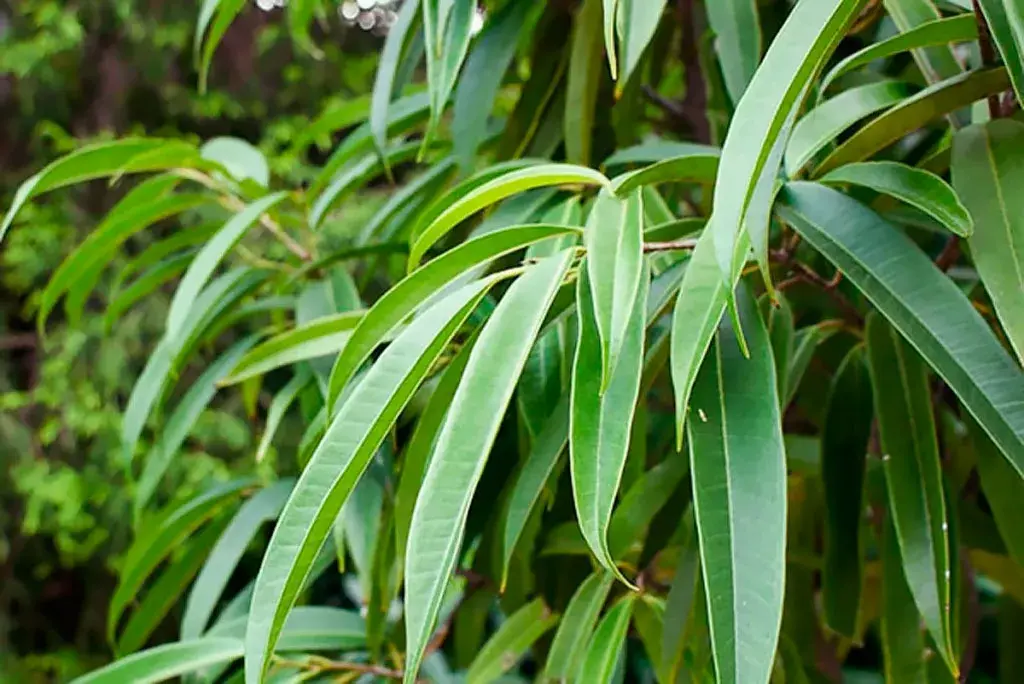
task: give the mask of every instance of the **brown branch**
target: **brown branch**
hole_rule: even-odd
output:
[[[954,265],[959,258],[961,252],[960,247],[960,238],[955,235],[951,235],[948,239],[943,249],[936,258],[935,263],[936,267],[945,272]]]
[[[31,333],[19,333],[0,337],[0,350],[23,349],[29,349],[36,348],[38,344],[38,340],[35,334]]]
[[[828,295],[842,312],[848,321],[859,326],[863,321],[863,317],[853,304],[838,288],[842,278],[842,273],[838,270],[831,279],[824,278],[804,263],[794,260],[792,253],[787,250],[775,250],[770,253],[771,260],[784,264],[795,272],[793,276],[779,283],[775,289],[782,291],[798,283],[806,283],[818,287]]]
[[[701,66],[698,46],[703,32],[703,27],[699,24],[695,0],[679,0],[677,6],[677,16],[681,29],[682,37],[680,49],[680,56],[684,69],[686,88],[685,96],[680,106],[692,133],[695,142],[711,144],[711,128],[707,113],[707,99],[706,86]]]
[[[997,63],[996,55],[988,25],[978,0],[973,0],[973,8],[979,36],[979,49],[982,60],[983,66],[991,66]],[[998,94],[990,94],[987,99],[990,116],[993,119],[1000,118],[1002,111]]]
[[[642,86],[642,92],[649,101],[661,109],[672,118],[676,120],[686,122],[687,120],[686,112],[679,103],[663,96],[650,86],[646,84]]]
[[[277,657],[274,662],[281,666],[310,671],[314,673],[331,672],[351,672],[372,675],[389,679],[400,680],[404,679],[404,672],[390,669],[385,667],[371,664],[332,660],[320,657],[311,657],[308,661],[289,660]]]
[[[692,250],[696,247],[697,239],[688,238],[674,241],[660,242],[645,242],[643,245],[643,252],[648,253],[665,251],[684,250]]]

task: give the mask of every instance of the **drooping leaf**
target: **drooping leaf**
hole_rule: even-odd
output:
[[[714,182],[720,162],[720,154],[696,153],[666,159],[655,162],[644,168],[615,177],[612,182],[617,196],[624,197],[639,187],[663,183],[679,183],[683,182],[709,184]]]
[[[865,160],[912,132],[921,128],[934,119],[968,105],[991,94],[1002,92],[1010,85],[1006,70],[1001,67],[965,73],[937,83],[922,90],[879,115],[861,128],[841,144],[816,167],[813,175],[817,177],[844,165]]]
[[[466,684],[489,684],[516,665],[518,658],[542,636],[558,622],[559,616],[552,613],[540,598],[525,605],[509,617],[479,651],[466,672]]]
[[[201,20],[197,27],[195,39],[196,43],[195,53],[197,57],[196,65],[199,75],[198,89],[201,94],[206,92],[209,72],[215,51],[220,43],[231,24],[246,5],[245,0],[212,0],[213,12],[208,15],[204,11],[201,16]]]
[[[619,19],[619,7],[621,0],[602,0],[602,17],[604,44],[612,80],[618,79],[619,75],[617,54],[616,50],[617,44],[616,38]]]
[[[351,337],[339,355],[331,374],[328,404],[332,406],[360,366],[377,346],[432,295],[464,273],[475,267],[544,239],[572,232],[571,228],[563,226],[528,225],[512,227],[486,234],[470,240],[433,260],[415,271],[395,285],[376,302],[352,332]]]
[[[649,283],[649,275],[645,265],[625,323],[622,352],[606,386],[602,387],[600,374],[601,356],[595,318],[592,280],[582,268],[577,283],[577,309],[579,313],[579,334],[573,368],[571,396],[570,459],[574,499],[580,528],[597,561],[624,582],[628,583],[618,569],[608,545],[608,528],[627,455],[639,387],[644,345],[644,319]]]
[[[198,671],[211,666],[230,662],[241,657],[243,652],[242,640],[231,638],[207,638],[188,641],[174,642],[149,649],[118,660],[103,668],[73,680],[73,684],[122,684],[129,681],[135,684],[155,684],[182,675]]]
[[[657,514],[667,504],[688,471],[689,467],[688,459],[682,454],[670,454],[663,461],[646,472],[628,489],[613,513],[608,530],[608,545],[612,558],[620,559],[628,553],[633,546],[642,545],[648,529]]]
[[[941,19],[941,14],[932,0],[883,0],[887,12],[901,32],[906,32]],[[963,70],[949,45],[917,48],[913,50],[913,56],[928,83],[934,83],[957,75]]]
[[[595,572],[586,579],[572,595],[552,642],[544,668],[539,681],[546,683],[579,681],[575,679],[586,653],[586,649],[614,580],[613,574],[605,572]]]
[[[761,64],[738,104],[724,144],[714,195],[715,212],[710,225],[721,278],[728,280],[732,276],[742,224],[758,181],[766,174],[774,177],[775,169],[766,169],[769,158],[814,75],[842,38],[847,26],[865,4],[865,0],[833,0],[828,2],[799,2],[790,13],[769,47]],[[731,288],[726,295],[732,297]]]
[[[449,10],[436,17],[438,23],[433,29],[441,31],[433,41],[434,32],[426,19],[431,15],[429,9],[424,11],[428,79],[431,96],[431,118],[424,140],[429,141],[433,136],[440,119],[441,114],[448,101],[467,53],[472,35],[472,25],[476,10],[476,0],[449,0]],[[436,3],[431,0],[426,0],[423,7],[428,8]]]
[[[618,8],[619,18],[619,60],[620,72],[618,76],[617,91],[620,95],[624,86],[631,79],[645,51],[654,38],[656,32],[667,4],[667,0],[619,0]]]
[[[599,364],[601,371],[599,391],[603,392],[608,386],[618,362],[630,326],[634,320],[633,312],[643,276],[643,206],[640,192],[636,190],[622,200],[607,192],[600,192],[593,205],[584,235],[590,301],[600,355]],[[582,306],[582,299],[578,299],[578,307]]]
[[[605,18],[605,30],[614,30],[614,5],[619,0],[583,0],[583,4],[574,17],[570,43],[563,127],[567,161],[587,167],[592,161],[592,147],[596,108],[603,71],[602,46],[602,13]],[[614,78],[615,73],[614,52],[614,38],[605,33],[605,38],[608,43],[608,56]]]
[[[1019,563],[1024,562],[1024,513],[1021,508],[1020,503],[1024,494],[1024,482],[1006,460],[1002,458],[992,442],[972,420],[970,424],[971,440],[977,460],[977,470],[986,499],[1009,556]]]
[[[780,404],[785,411],[786,406],[785,399],[789,396],[788,379],[788,371],[796,352],[796,335],[794,315],[788,300],[781,294],[777,295],[774,303],[767,293],[760,298],[758,303],[772,346],[775,363]]]
[[[268,162],[264,154],[249,142],[239,138],[229,137],[217,137],[209,140],[200,147],[200,154],[203,159],[213,162],[227,171],[230,177],[239,182],[250,180],[265,188],[270,184],[270,171]]]
[[[969,240],[972,260],[993,303],[1007,337],[1019,360],[1024,364],[1024,213],[1024,197],[1017,197],[1017,190],[1024,181],[1024,169],[1019,162],[1024,149],[1024,124],[1001,118],[982,125],[973,125],[956,133],[953,148],[952,175],[955,187],[977,225],[977,229]]]
[[[631,593],[612,606],[601,620],[594,632],[579,670],[577,681],[601,683],[611,682],[614,670],[621,657],[637,594]]]
[[[780,411],[777,402],[763,400],[776,394],[775,368],[767,332],[752,299],[741,288],[737,300],[742,323],[749,336],[750,359],[741,354],[731,322],[724,320],[717,340],[696,378],[688,427],[693,492],[714,658],[719,683],[768,682],[772,670],[782,612],[785,570],[786,470]]]
[[[294,479],[283,479],[259,491],[243,504],[210,551],[205,564],[192,586],[187,599],[181,625],[181,640],[196,639],[203,634],[218,603],[238,563],[263,524],[275,520],[283,507],[294,486]]]
[[[479,211],[508,197],[532,189],[562,185],[607,186],[609,182],[600,172],[570,164],[544,164],[508,172],[475,188],[467,194],[450,203],[416,236],[410,249],[409,270],[415,269],[420,263],[427,250],[459,223]]]
[[[956,285],[942,274],[911,240],[861,204],[837,191],[811,183],[798,182],[787,185],[780,215],[845,274],[885,316],[950,387],[995,442],[1017,472],[1024,476],[1024,407],[1018,399],[1024,391],[1024,375],[999,344],[990,329]]]
[[[687,637],[687,629],[694,606],[698,603],[697,590],[700,585],[700,557],[698,541],[693,519],[693,511],[692,507],[687,510],[683,520],[683,542],[679,558],[666,601],[661,651],[663,660],[655,665],[661,680],[671,682],[679,681],[685,662],[685,648]]]
[[[785,154],[785,169],[790,176],[795,176],[821,152],[834,142],[839,134],[858,121],[880,110],[894,105],[911,96],[913,91],[909,85],[899,81],[885,80],[852,88],[818,105],[799,120],[795,126]]]
[[[253,604],[246,635],[246,676],[256,682],[265,673],[275,642],[320,549],[341,509],[393,424],[452,337],[479,303],[494,279],[474,283],[443,299],[414,320],[373,365],[334,418],[296,485],[272,537],[256,582]]]
[[[826,623],[830,629],[851,640],[857,639],[857,624],[863,580],[865,539],[863,532],[865,461],[872,429],[873,405],[871,386],[863,347],[857,346],[848,353],[837,370],[830,387],[821,442],[821,467],[826,519],[824,562],[822,573],[822,601]]]
[[[709,24],[715,35],[715,46],[727,90],[733,103],[739,102],[758,67],[762,51],[762,36],[756,0],[721,0],[708,3],[706,8]]]
[[[411,1],[401,6],[394,21],[389,27],[379,61],[371,98],[369,125],[375,146],[380,153],[387,147],[388,128],[388,114],[402,57],[408,45],[414,38],[421,2]]]
[[[905,575],[916,605],[950,670],[957,676],[958,666],[951,636],[950,550],[937,435],[933,415],[927,369],[922,359],[879,314],[872,314],[867,321],[867,347],[891,513],[899,545]]]
[[[406,625],[407,659],[405,673],[406,684],[414,682],[435,621],[440,611],[444,589],[457,560],[470,503],[517,380],[549,307],[570,263],[572,249],[536,264],[511,286],[484,326],[453,399],[445,425],[440,434],[414,511],[406,562]]]
[[[882,563],[883,578],[882,585],[881,631],[885,684],[925,684],[928,680],[925,675],[925,641],[918,611],[904,572],[897,536],[890,521],[884,527]]]
[[[928,214],[955,234],[967,238],[974,232],[974,223],[971,215],[950,186],[938,176],[928,171],[896,162],[878,161],[855,163],[840,167],[823,176],[820,180],[824,185],[851,184],[869,188],[877,192],[894,197]]]

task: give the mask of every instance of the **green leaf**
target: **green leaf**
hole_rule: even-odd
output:
[[[462,76],[458,81],[455,93],[451,131],[456,157],[462,169],[471,168],[477,150],[487,136],[487,123],[504,76],[513,60],[521,33],[530,15],[533,3],[525,2],[507,2],[492,15],[476,40],[476,44],[466,61]]]
[[[146,580],[161,562],[171,554],[180,543],[186,539],[201,526],[231,503],[245,489],[254,485],[255,481],[251,479],[240,479],[211,488],[179,508],[171,510],[141,531],[127,552],[120,571],[119,582],[110,603],[107,620],[107,639],[113,643],[118,622],[124,610],[135,597]]]
[[[926,684],[925,667],[925,642],[918,611],[904,572],[896,533],[890,520],[884,526],[882,564],[883,577],[882,586],[881,633],[885,680],[886,684]]]
[[[977,467],[982,489],[1000,534],[1010,557],[1019,564],[1024,565],[1024,511],[1020,506],[1024,492],[1024,482],[1005,459],[1001,457],[994,444],[977,425],[970,421],[971,440],[977,460]]]
[[[431,296],[460,275],[492,260],[548,238],[573,232],[572,228],[561,226],[529,225],[511,227],[472,239],[447,252],[408,275],[384,294],[366,314],[353,331],[351,337],[339,355],[331,374],[328,404],[332,406],[360,366],[378,345]]]
[[[932,0],[884,0],[885,9],[901,32],[910,31],[920,26],[930,24],[942,17]],[[913,49],[913,56],[928,83],[934,83],[957,75],[963,70],[949,45]]]
[[[974,232],[974,224],[971,215],[950,186],[938,176],[928,171],[896,162],[879,161],[854,163],[837,168],[821,178],[819,182],[829,185],[850,184],[869,188],[879,193],[892,196],[928,214],[955,234],[967,238]]]
[[[813,175],[817,177],[844,165],[865,160],[909,134],[923,127],[936,118],[968,105],[991,94],[1003,92],[1009,85],[1006,69],[1001,68],[968,72],[925,88],[872,120],[847,139],[816,167]]]
[[[369,117],[372,95],[366,94],[333,102],[318,116],[289,141],[289,146],[285,152],[285,156],[299,156],[304,154],[307,148],[314,144],[322,148],[325,140],[334,132],[351,127],[364,121]],[[395,31],[394,24],[391,30]]]
[[[668,158],[654,163],[642,169],[618,176],[612,181],[615,192],[619,197],[624,197],[637,188],[650,185],[665,183],[697,183],[709,185],[714,182],[719,167],[720,155],[703,153]]]
[[[117,645],[117,651],[119,655],[134,653],[141,648],[175,605],[191,580],[200,569],[214,541],[221,533],[224,525],[219,522],[208,526],[193,538],[187,548],[176,558],[171,561],[136,606],[122,633]]]
[[[707,4],[706,11],[711,30],[715,35],[715,46],[727,90],[733,103],[738,103],[757,70],[762,51],[762,36],[756,0],[720,0]]]
[[[577,681],[598,684],[610,684],[618,661],[622,656],[628,629],[636,599],[636,594],[629,594],[612,606],[598,625],[589,644],[578,674]]]
[[[322,10],[318,0],[294,0],[287,5],[287,13],[289,32],[293,42],[317,59],[323,59],[323,52],[314,45],[309,33],[309,26],[317,12]]]
[[[301,606],[294,609],[289,615],[281,632],[278,646],[281,651],[300,651],[317,650],[328,651],[351,650],[366,647],[366,624],[362,617],[355,611],[323,606]],[[220,622],[209,631],[206,638],[228,636],[239,638],[243,637],[246,627],[246,616],[242,615],[230,620]],[[273,676],[266,681],[273,681]]]
[[[710,155],[721,155],[721,149],[713,146],[695,143],[664,140],[653,138],[646,142],[618,150],[604,161],[603,166],[609,168],[618,167],[633,164],[650,164],[676,158]]]
[[[567,250],[533,266],[509,288],[483,328],[452,402],[446,422],[440,434],[414,511],[406,562],[406,627],[407,657],[405,673],[406,684],[414,682],[435,621],[440,611],[444,589],[455,566],[471,501],[502,419],[527,356],[571,260],[573,250]]]
[[[431,96],[431,118],[424,140],[429,143],[439,123],[441,115],[449,99],[467,53],[472,35],[471,31],[473,19],[476,13],[476,0],[447,0],[448,11],[435,18],[437,33],[432,32],[429,19],[431,13],[429,8],[437,3],[433,0],[425,0],[424,5],[424,24],[426,40],[427,70]]]
[[[912,95],[912,89],[908,84],[898,81],[885,80],[852,88],[818,105],[799,120],[794,128],[785,153],[785,170],[791,176],[795,176],[822,151],[832,144],[841,133],[858,121],[869,115],[898,103]]]
[[[483,297],[494,279],[472,284],[441,300],[414,320],[383,353],[354,390],[333,419],[296,485],[272,537],[257,579],[246,637],[246,672],[249,679],[257,682],[264,674],[286,616],[293,605],[316,557],[341,509],[397,418],[451,339]]]
[[[263,342],[240,359],[229,375],[221,384],[226,385],[235,384],[278,368],[311,359],[323,357],[339,352],[350,338],[353,331],[363,319],[365,312],[360,310],[320,317],[279,334]]]
[[[608,544],[608,529],[626,460],[638,395],[643,356],[646,304],[649,286],[649,269],[644,264],[625,324],[621,355],[605,387],[600,377],[601,353],[594,314],[591,269],[581,270],[577,283],[578,338],[573,368],[571,395],[570,460],[574,500],[581,531],[598,562],[625,583],[630,584],[618,569]]]
[[[503,535],[503,556],[501,586],[505,587],[513,554],[533,511],[538,504],[558,461],[568,442],[570,417],[569,410],[570,406],[569,395],[565,393],[534,440],[529,454],[510,495]]]
[[[618,61],[616,51],[616,42],[617,26],[619,18],[619,8],[620,0],[602,0],[603,35],[604,39],[604,45],[609,65],[611,76],[613,80],[619,78],[618,69]]]
[[[222,260],[260,216],[288,196],[283,192],[278,192],[251,203],[227,222],[224,226],[200,251],[183,277],[171,302],[167,317],[166,334],[169,339],[176,339],[185,333],[185,325],[199,295]]]
[[[198,91],[204,95],[207,89],[208,76],[213,57],[217,47],[233,21],[246,5],[245,0],[219,0],[216,5],[215,12],[211,22],[207,19],[209,30],[205,24],[200,24],[197,28],[196,39],[201,45],[200,55],[197,66],[199,76]],[[202,41],[205,33],[205,42]]]
[[[972,41],[978,38],[977,22],[972,14],[965,14],[928,21],[890,37],[871,44],[838,62],[821,81],[820,92],[824,93],[839,77],[877,60],[886,58],[909,50]]]
[[[1017,197],[1016,193],[1024,179],[1024,170],[1019,163],[1020,155],[1024,150],[1024,124],[1005,119],[968,127],[956,133],[953,146],[952,175],[954,186],[980,228],[969,239],[972,259],[990,297],[1017,358],[1024,363],[1024,213],[1024,197]]]
[[[206,629],[211,618],[235,569],[245,552],[264,524],[276,520],[293,488],[294,480],[289,478],[278,481],[256,493],[244,503],[214,545],[188,596],[181,625],[181,639],[186,640],[200,637]]]
[[[196,422],[208,406],[216,393],[218,384],[230,371],[239,360],[256,342],[258,337],[254,335],[239,340],[224,352],[194,380],[179,404],[164,423],[162,431],[145,460],[144,468],[135,491],[134,506],[137,518],[155,492],[172,460],[181,448]]]
[[[11,204],[0,225],[0,243],[19,212],[29,200],[48,191],[98,178],[129,172],[134,173],[159,170],[187,165],[198,158],[198,153],[194,147],[181,141],[150,138],[127,138],[118,141],[101,143],[86,146],[52,163],[18,187]],[[175,151],[178,158],[167,164],[168,159],[146,161],[146,155],[152,151]]]
[[[558,682],[570,683],[574,681],[586,653],[586,649],[614,580],[613,574],[599,571],[592,574],[577,588],[570,600],[553,639],[543,671],[538,680],[543,683]]]
[[[942,273],[911,240],[864,206],[834,190],[816,184],[801,182],[788,184],[779,215],[837,267],[886,316],[945,381],[1000,448],[1019,474],[1024,475],[1024,407],[1019,398],[1024,395],[1024,376],[959,288]]]
[[[830,320],[814,325],[805,327],[797,331],[794,340],[794,350],[786,372],[786,392],[783,396],[782,406],[788,406],[793,400],[814,355],[818,347],[829,339],[840,329],[839,321]]]
[[[427,250],[457,225],[477,212],[508,197],[532,189],[565,185],[608,186],[609,181],[602,173],[571,164],[544,164],[510,171],[479,186],[449,204],[420,232],[416,234],[410,250],[408,271],[418,267]]]
[[[182,675],[198,671],[211,666],[230,662],[242,656],[243,644],[240,640],[231,638],[207,638],[195,640],[170,643],[140,652],[116,661],[105,667],[73,680],[72,684],[123,684],[128,681],[137,684],[155,684]]]
[[[615,23],[614,13],[608,11],[608,5],[618,0],[583,0],[582,6],[575,14],[571,33],[563,126],[566,158],[570,163],[588,166],[592,161],[592,148],[596,109],[602,75],[602,39],[600,27],[602,22],[602,2],[605,7],[606,27]],[[613,78],[615,74],[614,53],[614,38],[606,39],[610,41],[608,52]]]
[[[209,140],[200,147],[200,154],[203,159],[213,162],[224,168],[233,179],[239,182],[251,180],[264,188],[268,187],[270,180],[270,171],[267,159],[261,151],[250,143],[242,139],[231,137],[217,137]]]
[[[633,75],[647,47],[653,39],[664,12],[668,0],[619,0],[618,8],[619,18],[619,50],[621,68],[618,77],[617,92],[621,95],[623,87]]]
[[[919,612],[952,672],[958,676],[958,668],[951,636],[950,618],[951,608],[949,540],[938,443],[933,414],[927,367],[921,358],[878,313],[867,318],[867,347],[891,513],[899,544],[905,574]]]
[[[726,307],[728,292],[717,265],[713,232],[706,229],[699,239],[690,259],[682,282],[673,315],[670,355],[671,374],[675,397],[677,440],[677,451],[682,449],[684,422],[687,416],[690,395],[696,376]],[[729,287],[735,287],[741,273],[737,270]]]
[[[655,672],[663,660],[661,649],[663,640],[665,601],[649,594],[641,594],[635,605],[633,624],[649,660],[656,667]]]
[[[670,452],[663,461],[643,474],[641,478],[627,490],[620,503],[614,510],[608,530],[608,545],[612,558],[621,559],[630,551],[631,547],[642,545],[648,528],[660,510],[667,504],[688,471],[689,467],[688,459],[684,455]]]
[[[758,181],[765,175],[774,178],[777,168],[767,168],[770,158],[814,75],[842,38],[847,27],[863,6],[866,0],[833,0],[829,2],[800,2],[791,11],[767,51],[765,57],[738,104],[724,144],[714,196],[715,212],[711,223],[721,278],[730,279],[736,260],[737,242]],[[731,287],[727,294],[731,301]]]
[[[598,389],[601,394],[608,386],[615,369],[631,323],[634,319],[633,312],[643,276],[643,206],[640,191],[635,191],[621,201],[609,192],[599,193],[591,210],[584,236],[591,311],[598,341],[600,375]],[[582,298],[578,298],[578,308],[582,306]]]
[[[865,464],[874,416],[871,383],[862,346],[856,346],[846,355],[836,372],[829,391],[821,442],[821,469],[825,503],[826,525],[824,557],[822,573],[822,601],[826,623],[831,630],[853,641],[858,639],[857,623],[864,572],[864,556],[865,542],[863,533]]]
[[[721,684],[768,682],[772,670],[782,612],[785,569],[786,504],[786,468],[779,407],[776,402],[763,400],[776,394],[775,368],[767,332],[749,295],[741,287],[737,297],[740,319],[750,341],[750,359],[742,356],[732,323],[724,321],[716,342],[697,376],[688,426],[693,492],[716,673]]]
[[[184,272],[195,256],[193,252],[186,252],[167,259],[144,272],[128,285],[117,289],[107,305],[103,320],[105,330],[109,331],[122,316],[136,304],[170,281],[176,279]],[[40,326],[44,325],[40,320]]]
[[[672,682],[679,682],[684,666],[688,622],[697,599],[700,571],[700,559],[697,536],[693,519],[693,509],[689,508],[684,518],[684,539],[677,565],[666,600],[661,651],[663,661],[655,664],[661,681]]]
[[[288,409],[298,396],[300,392],[311,379],[311,374],[307,367],[299,366],[295,374],[289,381],[274,397],[267,412],[267,418],[254,459],[256,463],[261,463],[269,449],[271,442],[282,422]]]
[[[373,87],[369,123],[374,143],[378,151],[383,151],[387,147],[388,127],[388,112],[395,89],[397,75],[403,55],[414,36],[421,3],[414,1],[404,4],[399,10],[395,19],[389,28],[379,62]]]
[[[795,354],[796,348],[795,340],[796,336],[794,314],[787,299],[782,294],[777,294],[775,303],[767,293],[758,300],[759,307],[771,342],[775,362],[778,387],[778,393],[781,407],[785,410],[786,404],[781,402],[789,396],[788,379],[788,371]]]
[[[558,622],[559,616],[551,612],[542,599],[538,598],[522,607],[508,618],[479,651],[466,672],[466,684],[489,684],[497,680],[507,671],[513,668],[525,652],[542,636]]]

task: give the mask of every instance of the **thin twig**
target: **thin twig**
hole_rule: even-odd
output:
[[[973,0],[973,8],[979,36],[979,49],[982,60],[983,66],[993,66],[996,62],[996,54],[987,22],[980,6],[979,0]],[[987,99],[990,116],[993,119],[1000,118],[1002,111],[998,94],[990,94]]]
[[[215,181],[206,174],[193,169],[182,168],[174,170],[177,175],[199,183],[210,189],[221,192],[220,203],[226,208],[237,213],[246,207],[244,202],[233,195],[224,193]],[[310,261],[312,257],[308,250],[295,240],[275,221],[268,214],[260,214],[259,223],[272,234],[291,252],[302,261]]]
[[[685,96],[680,106],[690,128],[694,141],[707,144],[711,143],[711,127],[707,113],[707,94],[704,76],[702,72],[698,45],[705,30],[701,24],[695,0],[678,0],[677,9],[677,20],[682,29],[682,38],[680,46],[680,56],[684,69],[684,75],[687,86]]]
[[[688,238],[674,241],[660,242],[645,242],[643,245],[643,252],[648,253],[665,251],[684,250],[691,250],[695,249],[697,243],[696,239]]]
[[[935,263],[936,267],[943,272],[948,271],[956,262],[960,255],[960,238],[956,235],[951,235],[948,239],[943,249],[936,258]]]
[[[650,86],[646,84],[642,86],[642,92],[649,101],[661,109],[674,119],[681,121],[687,121],[686,113],[679,103],[663,96]]]
[[[377,676],[395,680],[401,680],[405,677],[403,672],[372,664],[337,661],[319,657],[312,657],[305,661],[276,658],[275,663],[281,666],[311,671],[316,673],[325,672],[352,672]]]

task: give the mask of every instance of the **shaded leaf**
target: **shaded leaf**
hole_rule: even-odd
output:
[[[544,669],[540,677],[540,682],[573,682],[586,655],[586,649],[614,580],[613,574],[605,572],[595,572],[579,585],[570,600],[552,642]]]
[[[583,0],[580,10],[575,13],[570,43],[563,128],[565,141],[566,158],[570,163],[588,166],[592,161],[592,142],[596,108],[602,74],[602,3],[604,7],[605,40],[608,45],[608,56],[613,78],[615,74],[614,37],[606,32],[613,29],[615,21],[614,6],[619,0]]]
[[[579,671],[577,681],[604,684],[610,684],[617,664],[621,657],[637,594],[629,594],[610,608],[598,625],[591,639]]]
[[[721,0],[708,3],[706,10],[710,27],[715,35],[715,46],[727,90],[733,103],[738,103],[755,73],[761,58],[762,46],[760,23],[756,0]]]
[[[527,604],[511,615],[481,648],[466,672],[466,684],[488,684],[495,681],[503,674],[514,667],[521,656],[542,636],[558,622],[559,616],[553,615],[543,601],[539,598]]]

